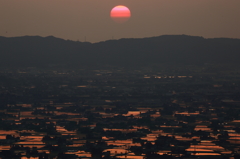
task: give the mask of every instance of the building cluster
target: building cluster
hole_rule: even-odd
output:
[[[69,158],[94,159],[111,159],[116,158],[139,159],[177,159],[204,158],[231,159],[240,158],[240,92],[240,71],[228,71],[207,66],[198,67],[162,69],[157,70],[147,68],[139,70],[135,69],[113,68],[106,70],[92,70],[86,69],[72,70],[50,69],[46,70],[42,69],[28,68],[15,70],[5,69],[0,69],[0,158],[61,159]]]

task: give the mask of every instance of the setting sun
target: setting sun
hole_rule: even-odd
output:
[[[111,10],[110,15],[113,20],[118,23],[123,23],[127,21],[131,16],[131,12],[130,11],[127,7],[122,5],[117,5],[119,6],[116,6]]]

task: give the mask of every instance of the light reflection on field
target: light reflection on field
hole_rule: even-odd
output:
[[[137,156],[129,151],[127,150],[132,146],[141,146],[141,143],[133,143],[133,139],[121,140],[117,140],[112,137],[103,136],[102,138],[108,145],[112,145],[113,148],[104,150],[104,152],[111,151],[109,152],[113,155],[119,154],[115,158],[122,158],[143,159],[143,156]],[[182,137],[182,133],[167,132],[163,132],[167,129],[175,129],[182,128],[182,126],[176,125],[164,125],[162,124],[157,126],[159,130],[153,130],[141,138],[144,142],[149,141],[153,144],[159,135],[171,137],[174,136],[176,140],[181,141],[186,141],[190,142],[194,139],[200,142],[200,137],[196,136],[190,137]],[[204,140],[196,145],[191,145],[186,151],[190,152],[197,156],[204,155],[212,155],[229,154],[233,151],[226,150],[222,147],[215,144],[209,140]],[[33,135],[22,136],[20,137],[21,141],[14,143],[17,144],[22,145],[25,147],[37,147],[38,149],[42,149],[45,145],[42,141],[42,137],[47,133],[38,133],[34,131],[25,131],[26,133],[30,133]],[[83,146],[87,141],[83,138],[87,136],[83,134],[79,134],[75,131],[68,131],[62,126],[57,125],[58,119],[53,119],[52,123],[56,124],[56,131],[62,135],[73,135],[72,139],[72,145],[66,146],[75,150],[79,147]],[[55,110],[50,112],[56,115],[65,115],[65,120],[70,121],[85,121],[88,119],[80,113],[61,112],[62,108],[72,105],[71,103],[64,105],[58,105]],[[240,144],[240,134],[236,133],[236,131],[231,129],[235,126],[228,125],[224,126],[228,130],[229,138],[227,141],[234,144]],[[218,135],[212,133],[212,129],[208,127],[209,123],[200,121],[196,121],[194,131],[202,131],[211,132],[210,136],[215,138],[216,141]],[[151,108],[137,108],[137,111],[130,111],[122,115],[128,118],[141,118],[141,114],[147,113]],[[43,119],[48,116],[40,115],[33,115],[32,112],[34,111],[21,111],[19,119],[15,119],[16,123],[20,123],[20,119],[35,119],[37,116],[39,119]],[[136,132],[140,129],[145,129],[150,130],[148,126],[140,126],[132,125],[132,128],[128,129],[114,129],[104,128],[104,131],[120,131],[123,133],[127,133]],[[14,131],[16,130],[8,131],[0,130],[0,140],[5,139],[7,134],[13,134],[18,137],[20,132]],[[77,151],[67,152],[67,154],[74,154],[80,157],[91,157],[91,154],[83,151]],[[176,112],[175,114],[186,116],[194,116],[199,115],[199,112]],[[100,112],[99,113],[103,118],[108,117],[113,117],[119,114]],[[156,153],[161,155],[170,153],[172,151],[166,150],[162,150]],[[11,146],[1,145],[0,150],[9,150]],[[159,112],[150,115],[153,119],[161,116]],[[96,123],[92,123],[86,126],[92,127],[96,127]],[[49,151],[47,150],[39,150],[39,152],[45,152],[49,153]],[[172,116],[167,117],[167,119],[174,119],[174,117]],[[44,110],[44,107],[37,108],[43,110]],[[233,123],[240,122],[238,121],[233,121]],[[111,103],[108,99],[106,102]]]
[[[124,156],[126,155],[122,156],[117,156],[117,158],[121,158],[134,159],[144,159],[144,156],[128,155]]]

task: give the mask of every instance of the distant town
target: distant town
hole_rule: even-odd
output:
[[[50,68],[46,69],[33,67],[19,68],[0,68],[0,113],[1,117],[0,124],[0,158],[5,159],[98,159],[115,159],[119,158],[134,159],[188,159],[193,158],[204,159],[208,158],[225,159],[236,159],[240,157],[240,72],[238,68],[231,68],[221,65],[204,64],[200,66],[193,65],[178,67],[164,67],[158,66],[151,68],[132,69],[120,67],[110,67],[106,69],[64,69]]]

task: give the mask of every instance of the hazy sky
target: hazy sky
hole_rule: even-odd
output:
[[[83,41],[86,35],[86,41],[94,42],[103,41],[110,39],[131,38],[138,38],[156,36],[170,34],[181,34],[201,36],[208,38],[219,37],[240,38],[240,0],[0,0],[0,36],[6,36],[8,37],[28,35],[53,36],[66,39]],[[112,8],[117,5],[126,5],[131,11],[132,16],[128,21],[122,24],[118,24],[111,19],[109,15]]]

